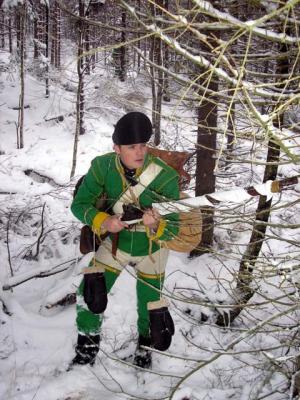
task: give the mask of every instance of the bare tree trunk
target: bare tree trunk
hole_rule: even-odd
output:
[[[154,133],[154,143],[157,147],[160,143],[161,139],[161,113],[162,107],[163,85],[163,73],[159,68],[156,73],[157,73],[157,85],[156,83],[157,88],[155,108],[155,112]],[[156,40],[156,44],[154,54],[156,64],[160,66],[162,65],[162,44],[161,40],[157,38]]]
[[[27,6],[27,1],[25,0],[24,1],[23,5],[19,7],[18,13],[20,14],[19,19],[20,17],[20,36],[19,34],[20,40],[19,48],[20,56],[20,87],[19,106],[19,110],[17,132],[17,148],[19,149],[24,147],[24,139],[23,135],[24,127],[24,105],[25,83],[25,69],[24,65],[25,55],[25,48],[26,28]]]
[[[86,75],[90,75],[90,63],[91,57],[89,53],[90,51],[90,26],[87,24],[85,24],[84,33],[85,31],[84,40],[84,46],[86,54],[85,57],[85,73]],[[89,10],[87,10],[85,14],[85,18],[89,18]]]
[[[38,14],[36,10],[35,12],[33,24],[33,32],[34,38],[33,42],[34,48],[34,59],[38,59],[38,42],[37,44],[38,36]],[[38,7],[38,6],[39,5],[35,6]]]
[[[47,43],[46,45],[47,37],[47,25],[49,25],[49,21],[46,20],[50,17],[47,15],[48,11],[48,5],[46,1],[43,3],[38,3],[34,5],[35,9],[34,10],[34,24],[33,28],[34,40],[34,59],[38,59],[41,54],[46,56],[46,49]]]
[[[231,158],[233,149],[234,147],[234,136],[233,134],[235,126],[235,102],[234,100],[230,106],[230,110],[228,110],[229,115],[228,116],[227,127],[228,131],[227,136],[226,159],[226,162],[229,162]],[[229,99],[230,98],[231,98],[233,91],[231,87],[228,92]]]
[[[92,35],[93,35],[92,39],[91,44],[93,51],[91,55],[91,67],[94,72],[96,65],[96,34],[97,30],[96,27],[92,27]],[[94,20],[94,17],[93,18]]]
[[[84,23],[80,20],[78,24],[78,42],[77,63],[77,67],[78,85],[77,89],[76,110],[76,123],[74,141],[73,151],[72,166],[70,177],[71,178],[74,176],[76,168],[77,158],[77,151],[78,147],[79,135],[84,133],[83,121],[84,113],[84,81],[83,58],[83,50],[85,33],[84,30]],[[83,0],[78,0],[79,10],[79,16],[83,18],[85,13],[84,8],[84,4]]]
[[[13,43],[12,38],[12,28],[11,13],[9,13],[8,25],[8,29],[9,45],[9,51],[12,55],[13,48],[12,41]]]
[[[0,19],[1,35],[1,48],[5,49],[5,14],[4,10],[0,9]]]
[[[120,81],[124,82],[126,79],[126,47],[125,45],[120,48]],[[122,11],[122,26],[124,29],[121,34],[121,40],[124,44],[126,41],[126,35],[125,31],[126,27],[126,12],[124,11]]]
[[[55,46],[56,48],[57,34],[57,27],[56,8],[56,0],[49,4],[51,4],[50,12],[51,18],[51,24],[52,28],[51,37],[51,65],[55,65],[55,61],[56,51]]]
[[[77,159],[77,154],[79,138],[81,127],[82,120],[81,119],[81,106],[80,108],[81,98],[82,86],[81,86],[83,83],[82,79],[79,78],[78,86],[77,90],[76,111],[76,124],[74,140],[73,153],[72,163],[72,167],[70,176],[70,180],[75,174]]]
[[[244,308],[246,303],[251,299],[255,292],[251,284],[253,280],[253,270],[263,244],[265,239],[265,235],[272,205],[272,200],[267,200],[266,196],[260,196],[258,206],[256,212],[256,218],[253,227],[251,236],[246,250],[242,258],[239,269],[237,281],[236,292],[237,301],[241,304],[231,310],[229,314],[219,315],[216,323],[222,326],[227,325],[233,321],[240,313]],[[280,146],[270,139],[268,143],[267,162],[264,173],[263,182],[275,179],[277,174],[280,151]],[[276,76],[289,74],[289,62],[288,58],[279,58],[277,61]],[[282,127],[284,114],[281,112],[273,122],[275,127],[281,129]],[[289,47],[285,44],[279,44],[279,53],[287,53]],[[278,88],[282,87],[284,84],[279,81]],[[274,106],[278,108],[278,104]]]
[[[38,15],[37,22],[37,38],[38,42],[37,49],[38,53],[41,54],[45,55],[45,51],[42,45],[46,44],[45,43],[45,13],[44,15],[45,5],[43,4],[38,4],[37,7],[37,17]]]
[[[167,102],[170,102],[169,80],[169,75],[164,73],[163,80],[163,100]],[[169,50],[169,46],[164,43],[163,46],[164,49],[163,54],[164,60],[163,58],[163,63],[164,67],[168,70],[170,66],[170,62],[169,58],[170,58]],[[164,3],[164,7],[167,11],[169,7],[169,4],[168,0],[165,0]]]
[[[269,69],[269,65],[270,63],[268,59],[266,61],[265,59],[264,65],[264,69],[263,71],[266,75],[268,73]],[[268,108],[266,104],[263,104],[261,108],[261,113],[263,114],[267,113],[267,110]],[[265,44],[266,49],[265,49],[267,53],[268,50],[266,45]]]
[[[160,69],[156,69],[155,66],[150,66],[151,81],[152,91],[152,120],[154,135],[154,143],[157,147],[160,143],[161,139],[161,109],[162,105],[163,85],[163,73]],[[162,43],[160,38],[153,37],[151,40],[150,55],[150,59],[155,65],[162,66]],[[154,7],[154,5],[151,5],[151,12],[153,16],[161,15],[161,10]],[[158,6],[163,6],[163,0],[156,1]]]
[[[149,44],[148,44],[149,42],[147,38],[145,38],[144,41],[144,47],[143,51],[144,50],[143,54],[144,56],[143,61],[144,59],[143,63],[143,67],[145,71],[147,68],[147,53]],[[151,50],[151,42],[150,45],[150,49],[149,53]],[[152,59],[149,54],[150,59],[152,60]],[[151,69],[150,70],[151,72]]]
[[[86,26],[84,22],[81,21],[79,25],[78,40],[78,50],[77,71],[78,77],[79,99],[79,109],[78,107],[79,115],[79,134],[81,135],[85,133],[84,124],[84,107],[85,103],[84,88],[84,72],[85,68],[83,55],[84,49],[84,44],[85,30]],[[79,0],[79,14],[83,19],[85,16],[85,5],[84,0]]]
[[[149,68],[150,72],[151,80],[152,102],[152,122],[155,133],[156,110],[156,101],[157,93],[156,95],[155,75],[155,71],[154,67],[151,63]],[[155,42],[155,37],[151,37],[149,56],[151,61],[154,62]]]
[[[57,38],[55,50],[56,56],[55,54],[56,63],[55,61],[55,66],[58,70],[61,66],[61,10],[58,3],[56,1],[56,8],[57,24],[56,28],[57,32]]]
[[[52,6],[50,9],[52,31],[51,34],[52,41],[51,39],[51,65],[53,65],[58,69],[60,68],[60,64],[61,42],[61,11],[57,2],[58,1],[53,1]]]
[[[171,101],[170,97],[169,82],[169,75],[164,73],[163,84],[164,85],[163,92],[163,99],[165,102],[169,102]],[[170,55],[169,46],[168,46],[165,44],[163,44],[164,50],[164,61],[163,63],[165,68],[168,69],[170,68]]]
[[[215,192],[215,176],[214,172],[215,164],[216,142],[217,114],[217,104],[214,98],[202,98],[202,103],[198,108],[197,144],[196,155],[196,171],[195,194],[196,196],[200,196],[204,194]],[[190,256],[195,257],[207,252],[213,246],[214,222],[214,209],[208,207],[201,210],[203,215],[203,227],[202,240],[198,247],[191,252]],[[217,94],[218,88],[218,81],[213,77],[208,84],[208,88]]]
[[[49,91],[49,44],[49,6],[47,2],[45,2],[45,56],[47,60],[46,67],[45,87],[45,97],[48,98],[50,94]]]
[[[140,54],[137,54],[137,68],[138,72],[140,72],[141,64],[141,58]],[[138,0],[136,6],[138,11],[142,10],[141,9],[141,2],[142,1]],[[141,50],[141,41],[139,40],[137,45],[139,50]]]
[[[21,36],[21,17],[20,6],[21,8],[20,4],[17,8],[17,12],[15,14],[15,25],[16,29],[17,49],[19,49],[21,40],[20,38]]]

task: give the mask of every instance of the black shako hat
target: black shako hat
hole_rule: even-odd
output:
[[[119,145],[127,145],[140,143],[144,143],[148,142],[152,134],[152,124],[149,118],[144,114],[140,112],[130,112],[123,116],[117,123],[114,130],[112,137],[114,144]]]

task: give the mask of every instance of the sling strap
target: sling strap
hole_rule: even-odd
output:
[[[159,174],[163,168],[152,161],[147,167],[138,178],[138,183],[134,186],[128,186],[126,190],[115,204],[114,203],[113,210],[114,214],[120,214],[124,211],[122,205],[125,204],[136,203],[136,201],[146,188]]]

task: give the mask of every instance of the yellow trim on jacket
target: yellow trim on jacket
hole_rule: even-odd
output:
[[[103,212],[99,212],[94,218],[92,224],[92,231],[98,235],[106,233],[106,229],[105,231],[102,227],[103,222],[109,217],[110,217],[110,214]]]
[[[145,227],[145,228],[147,235],[150,240],[158,240],[163,234],[165,230],[167,223],[164,219],[160,219],[159,224],[157,230],[154,234],[151,234],[151,229],[150,231],[149,227]]]

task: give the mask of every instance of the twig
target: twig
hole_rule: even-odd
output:
[[[26,273],[26,277],[22,278],[15,277],[13,283],[8,283],[4,284],[2,289],[5,291],[5,290],[9,290],[14,287],[15,287],[32,279],[38,278],[42,278],[57,274],[66,270],[71,266],[73,265],[68,265],[67,267],[59,268],[60,269],[54,271],[54,268],[55,269],[62,266],[66,264],[71,264],[77,261],[78,259],[79,258],[76,258],[69,260],[60,264],[49,270],[43,271],[37,273],[32,271],[32,275],[28,276]]]
[[[39,255],[41,240],[44,234],[44,214],[46,202],[45,204],[44,202],[41,215],[41,231],[39,236],[37,240],[36,254],[33,257],[33,259],[37,259],[38,255]]]
[[[8,259],[11,275],[13,278],[14,274],[12,266],[11,259],[11,258],[9,242],[9,235],[10,223],[11,211],[8,216],[7,225],[6,233],[7,249],[8,255]]]

